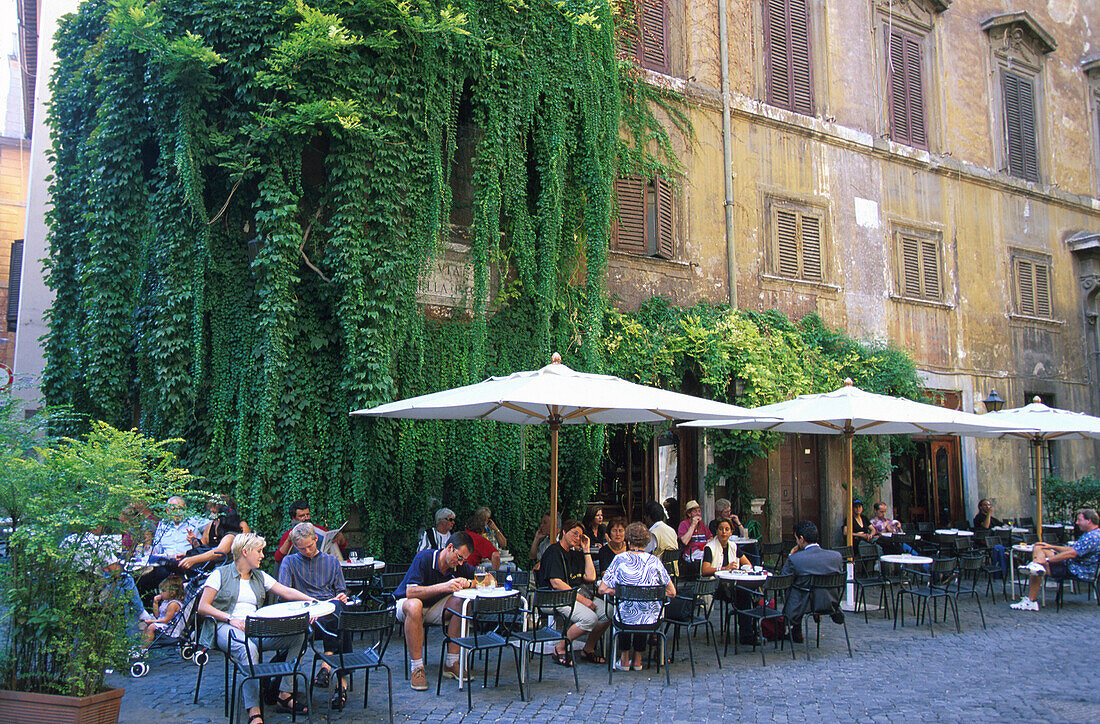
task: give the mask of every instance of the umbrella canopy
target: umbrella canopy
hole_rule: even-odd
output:
[[[988,415],[981,416],[895,397],[867,392],[854,386],[851,379],[846,379],[844,387],[829,393],[803,395],[791,400],[753,408],[752,412],[765,417],[757,420],[701,420],[684,423],[680,426],[773,431],[800,434],[827,434],[844,435],[846,444],[848,504],[847,509],[847,544],[852,547],[852,436],[857,435],[915,434],[962,434],[1026,432],[1021,425],[1010,422],[988,422]]]
[[[998,424],[1009,423],[1027,427],[1031,430],[982,433],[976,435],[987,437],[1014,437],[1029,440],[1032,445],[1037,501],[1037,522],[1036,531],[1041,542],[1043,517],[1042,494],[1041,447],[1044,442],[1052,440],[1100,438],[1100,418],[1080,413],[1046,406],[1036,395],[1032,403],[1022,407],[987,413],[982,418]]]
[[[757,419],[761,414],[738,406],[629,382],[614,376],[577,372],[562,364],[560,354],[554,353],[551,364],[538,370],[518,372],[502,377],[491,377],[485,381],[352,412],[356,415],[413,419],[478,419],[528,425],[548,424],[551,431],[551,521],[557,521],[558,432],[561,425],[580,424],[658,422],[681,419]]]

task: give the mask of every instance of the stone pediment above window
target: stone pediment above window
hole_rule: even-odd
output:
[[[935,15],[941,13],[947,9],[952,0],[875,0],[875,5],[880,13],[887,17],[897,20],[908,21],[920,30],[927,31],[931,29]]]
[[[1091,79],[1100,79],[1100,55],[1095,55],[1087,58],[1082,61],[1081,66],[1082,71]]]
[[[993,16],[982,22],[981,27],[989,35],[994,52],[1001,57],[1025,63],[1035,68],[1039,67],[1042,56],[1055,50],[1057,46],[1055,39],[1027,11],[1017,11]]]

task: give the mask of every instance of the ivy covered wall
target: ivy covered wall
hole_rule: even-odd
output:
[[[734,376],[754,380],[750,404],[835,384],[868,348],[812,323],[796,328],[777,316],[747,315],[718,307],[673,311],[657,302],[633,316],[608,309],[604,283],[614,173],[676,167],[653,107],[687,131],[682,114],[615,54],[615,22],[607,2],[324,0],[320,2],[90,0],[61,25],[49,120],[55,135],[48,281],[54,291],[44,386],[47,399],[120,427],[187,441],[180,458],[211,489],[233,492],[253,527],[270,535],[284,524],[286,504],[305,495],[317,519],[335,523],[357,505],[368,546],[382,554],[404,556],[414,531],[428,521],[432,497],[461,512],[488,503],[509,539],[525,541],[546,506],[547,438],[544,430],[491,424],[350,419],[349,410],[545,364],[557,349],[574,368],[615,372],[642,381],[679,388],[689,367],[709,395],[730,400]],[[423,273],[448,237],[460,106],[466,107],[476,138],[470,180],[474,190],[466,258],[473,275],[468,312],[450,320],[422,313],[415,294]],[[561,489],[565,511],[584,502],[595,481],[605,437],[599,429],[571,428],[562,432]],[[674,320],[693,321],[705,334],[670,332]],[[722,458],[731,470],[759,445]]]

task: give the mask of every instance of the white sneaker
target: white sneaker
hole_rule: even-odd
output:
[[[1047,574],[1046,568],[1042,564],[1033,561],[1025,566],[1033,575],[1044,576]]]
[[[1039,611],[1039,606],[1037,601],[1034,601],[1027,597],[1023,597],[1019,602],[1010,605],[1010,609],[1025,611]]]

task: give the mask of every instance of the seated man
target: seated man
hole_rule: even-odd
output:
[[[311,523],[311,514],[308,502],[302,499],[290,504],[289,512],[292,523],[290,528],[280,537],[277,549],[274,554],[274,560],[280,564],[284,557],[292,552],[292,543],[289,536],[294,526],[302,522]],[[347,546],[346,540],[341,533],[336,540],[342,552]],[[318,525],[314,525],[315,532],[320,536],[327,532],[327,529]]]
[[[682,551],[679,572],[680,576],[690,579],[698,579],[704,550],[708,540],[712,537],[711,532],[703,522],[701,507],[696,500],[689,500],[686,506],[687,518],[678,525],[677,533]]]
[[[973,527],[974,531],[983,530],[988,530],[995,527],[1000,527],[1004,525],[1003,521],[992,516],[993,504],[989,499],[981,499],[979,503],[978,511],[973,520]],[[1009,572],[1009,559],[1004,546],[996,543],[991,549],[994,560],[1000,564],[1002,576],[1007,576]]]
[[[1095,509],[1082,509],[1077,511],[1075,522],[1082,535],[1070,545],[1058,546],[1040,542],[1034,544],[1032,562],[1020,568],[1029,570],[1030,576],[1028,594],[1009,607],[1016,610],[1039,611],[1038,595],[1044,576],[1049,576],[1057,580],[1077,579],[1090,581],[1095,577],[1100,560],[1100,517]]]
[[[540,562],[538,573],[538,585],[542,588],[552,588],[558,590],[578,588],[585,583],[592,585],[596,580],[595,568],[590,551],[590,541],[580,521],[568,520],[564,524],[560,541],[548,547]],[[589,632],[581,657],[592,663],[603,664],[607,661],[595,653],[595,647],[603,632],[610,625],[610,616],[603,599],[591,599],[578,591],[575,606],[571,609],[564,607],[555,611],[562,617],[568,617],[571,625],[565,633],[570,642]],[[554,661],[563,666],[573,666],[563,642],[559,642],[555,649]]]
[[[200,562],[189,558],[194,548],[201,545],[200,535],[207,523],[206,519],[186,516],[187,503],[181,496],[172,496],[166,503],[166,517],[158,523],[153,535],[150,562],[154,567],[138,579],[137,588],[144,595],[157,589],[162,581],[171,575],[193,575],[188,569]]]
[[[481,528],[476,531],[483,535],[499,550],[506,550],[508,546],[506,538],[492,518],[490,508],[483,506],[476,509],[475,513],[481,524]]]
[[[876,537],[875,542],[888,554],[904,553],[909,554],[916,554],[915,550],[907,544],[900,544],[892,540],[892,536],[896,534],[905,534],[902,525],[899,520],[887,518],[887,505],[880,500],[873,505],[875,516],[871,519],[870,523]]]
[[[724,498],[720,498],[715,501],[716,511],[716,518],[709,523],[708,529],[716,535],[718,524],[723,521],[729,521],[731,526],[732,533],[734,537],[748,538],[748,530],[741,522],[738,516],[732,512],[732,502]]]
[[[278,573],[278,582],[289,588],[295,589],[316,599],[332,601],[336,606],[336,612],[313,622],[313,632],[323,643],[325,654],[352,652],[350,634],[337,634],[339,627],[339,615],[347,601],[346,586],[338,560],[333,556],[319,550],[319,537],[311,523],[298,523],[290,532],[290,538],[296,551],[284,558]],[[331,708],[338,711],[343,709],[346,702],[347,680],[344,676],[336,688],[331,701]],[[322,663],[315,682],[319,686],[328,687],[331,673],[328,666]]]
[[[817,590],[812,601],[810,597],[811,576],[844,572],[844,559],[839,551],[822,549],[819,544],[819,534],[817,526],[811,521],[804,520],[798,523],[794,530],[796,543],[782,569],[781,575],[795,574],[795,579],[784,606],[784,614],[791,627],[792,640],[798,644],[804,640],[800,621],[805,614],[830,611],[835,622],[843,622],[843,616],[838,607],[838,601],[829,591]]]
[[[466,561],[471,567],[476,567],[484,561],[488,561],[494,571],[500,569],[500,554],[497,548],[484,536],[477,532],[484,528],[481,524],[481,517],[475,512],[467,521],[466,532],[471,538],[473,542],[473,551]]]
[[[441,550],[427,549],[416,554],[404,578],[395,591],[397,619],[403,622],[405,640],[410,660],[410,687],[417,691],[425,691],[428,687],[423,657],[424,623],[443,625],[445,621],[444,612],[448,607],[459,611],[462,601],[452,595],[456,591],[475,586],[474,569],[465,562],[473,551],[473,542],[468,533],[460,531],[452,535],[446,547]],[[452,643],[446,655],[444,675],[457,680],[459,676],[458,647]],[[458,637],[462,620],[455,616],[448,616],[448,632],[451,637]]]
[[[427,528],[421,536],[417,551],[430,550],[441,550],[445,548],[451,536],[455,523],[456,516],[450,508],[440,508],[434,515],[435,527]]]
[[[109,535],[102,525],[87,533],[70,535],[63,540],[60,546],[61,552],[69,554],[71,562],[75,567],[104,578],[103,593],[116,597],[122,607],[122,613],[127,617],[131,635],[137,632],[139,622],[150,622],[154,619],[145,609],[134,580],[122,567],[124,552],[121,541],[121,535]]]

